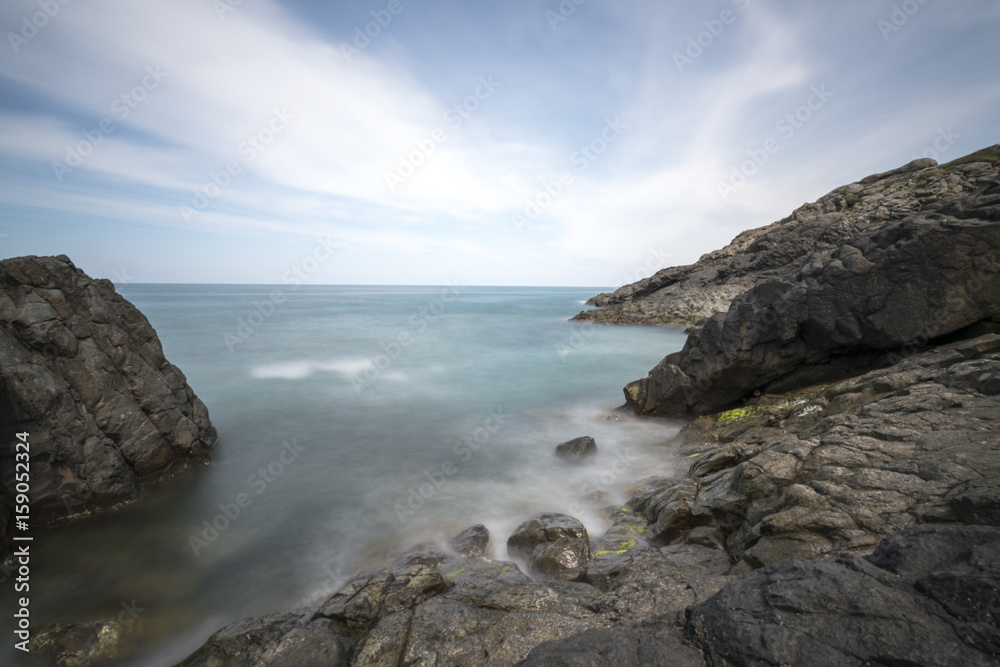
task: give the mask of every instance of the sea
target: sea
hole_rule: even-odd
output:
[[[145,314],[159,335],[166,357],[184,372],[191,387],[207,406],[220,437],[209,464],[146,491],[140,501],[105,514],[33,533],[31,582],[32,625],[117,620],[131,654],[120,665],[173,665],[199,647],[214,631],[243,618],[320,603],[358,571],[420,544],[441,548],[466,527],[484,523],[492,534],[497,558],[507,559],[505,540],[518,524],[537,512],[566,512],[580,519],[595,537],[608,527],[602,508],[625,501],[629,487],[647,476],[673,474],[679,465],[669,443],[681,424],[657,419],[614,419],[612,410],[624,403],[622,387],[683,346],[684,332],[670,327],[610,326],[569,321],[601,287],[310,286],[127,284],[119,291]],[[580,466],[555,458],[557,444],[581,436],[594,437],[599,454]],[[7,639],[0,657],[4,665],[29,664]],[[4,585],[2,609],[14,609],[12,586]]]

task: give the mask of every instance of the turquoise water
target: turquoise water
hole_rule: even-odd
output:
[[[32,575],[32,606],[34,623],[119,618],[141,653],[123,664],[168,665],[184,657],[220,627],[239,618],[320,601],[354,571],[396,551],[426,541],[442,544],[470,524],[485,523],[504,558],[504,541],[518,522],[539,511],[564,511],[579,517],[595,535],[605,528],[599,507],[623,499],[626,488],[638,478],[673,471],[667,443],[678,424],[660,421],[608,421],[606,411],[623,403],[621,388],[683,345],[684,334],[672,328],[595,326],[567,321],[598,288],[368,287],[311,287],[126,285],[121,293],[145,313],[161,338],[167,358],[180,367],[207,406],[222,440],[212,454],[213,464],[148,492],[141,503],[37,536]],[[586,466],[568,466],[552,456],[556,444],[584,434],[596,438],[601,453]]]

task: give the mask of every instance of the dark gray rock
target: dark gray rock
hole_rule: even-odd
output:
[[[908,665],[992,665],[1000,658],[998,623],[1000,575],[1000,529],[961,526],[911,529],[885,541],[869,562],[846,555],[831,561],[801,561],[768,567],[733,579],[716,596],[689,610],[689,636],[702,647],[713,664],[785,665],[790,664],[835,665],[891,664]],[[876,564],[892,565],[895,572],[881,568]]]
[[[627,385],[625,392],[628,403],[640,414],[672,416],[717,411],[758,391],[778,393],[821,382],[845,378],[892,361],[890,354],[923,347],[929,342],[1000,314],[1000,185],[993,194],[977,194],[853,237],[834,251],[811,256],[791,280],[765,280],[733,301],[727,313],[714,315],[693,329],[682,351],[666,357],[647,377]],[[991,387],[988,377],[977,380]]]
[[[0,509],[9,508],[14,494],[14,433],[31,433],[32,520],[50,521],[135,500],[145,485],[155,483],[190,466],[209,463],[207,451],[218,439],[205,407],[188,385],[182,372],[165,359],[159,340],[146,318],[131,304],[116,293],[110,281],[91,279],[64,257],[17,257],[0,262],[0,457],[3,461],[0,483]]]
[[[681,430],[680,446],[694,451],[688,479],[649,479],[628,502],[650,525],[645,537],[657,544],[696,545],[725,550],[737,571],[804,558],[829,557],[838,552],[867,554],[887,535],[914,525],[943,522],[1000,525],[1000,435],[995,428],[1000,398],[976,391],[979,376],[1000,371],[1000,336],[990,336],[947,345],[905,358],[896,365],[841,382],[819,386],[788,396],[762,396],[747,408],[720,415],[700,417]]]
[[[419,603],[445,591],[448,586],[441,574],[436,570],[424,565],[416,564],[393,570],[387,570],[370,577],[363,577],[350,583],[321,606],[314,616],[314,620],[325,618],[331,620],[336,631],[343,635],[358,638],[363,637],[384,617],[394,613],[412,610]]]
[[[291,665],[298,667],[348,667],[353,644],[351,640],[334,632],[329,622],[315,621],[307,625],[293,629],[281,637],[277,643],[266,650],[254,664],[263,667],[285,667]]]
[[[586,607],[600,597],[600,591],[586,584],[562,581],[538,582],[522,574],[515,564],[472,558],[445,564],[440,573],[391,571],[376,572],[347,585],[319,609],[313,619],[329,619],[336,631],[359,639],[351,664],[378,665],[421,664],[450,665],[511,665],[525,658],[532,647],[548,640],[561,638],[599,625],[595,613]]]
[[[681,628],[663,624],[651,624],[617,628],[602,628],[586,631],[564,639],[545,642],[535,647],[518,667],[613,667],[669,665],[673,667],[704,667],[706,663],[699,650],[686,642]]]
[[[592,437],[584,436],[559,444],[556,448],[556,456],[562,459],[574,462],[580,462],[597,454],[597,446],[595,441]]]
[[[465,557],[479,557],[492,558],[494,550],[492,540],[488,530],[483,524],[478,524],[467,529],[454,538],[451,542],[451,548],[458,554]]]
[[[967,643],[984,652],[1000,657],[1000,529],[992,526],[921,526],[902,531],[884,540],[867,560],[877,566],[907,579],[914,580],[916,590],[941,606],[951,618],[956,632]]]
[[[295,610],[237,622],[213,634],[203,646],[177,666],[180,667],[283,667],[287,665],[301,665],[305,667],[347,667],[355,641],[333,632],[330,622],[323,619],[311,621],[309,610]]]
[[[583,576],[590,556],[589,537],[583,524],[571,516],[557,513],[543,513],[535,515],[519,525],[508,539],[507,544],[508,550],[526,560],[534,573],[564,579],[575,579]]]

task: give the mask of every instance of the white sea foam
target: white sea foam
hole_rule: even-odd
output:
[[[318,372],[329,372],[337,374],[349,379],[359,376],[375,366],[370,359],[342,359],[323,362],[302,360],[268,364],[256,366],[251,369],[251,377],[258,379],[271,379],[300,380],[305,379]]]
[[[348,378],[354,378],[364,373],[374,367],[373,361],[365,358],[354,358],[352,359],[343,359],[317,364],[317,370],[337,373]]]
[[[251,371],[251,376],[258,379],[275,379],[296,380],[303,379],[311,375],[314,371],[313,365],[308,362],[303,362],[288,362],[255,366]]]

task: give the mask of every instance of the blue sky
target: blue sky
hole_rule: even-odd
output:
[[[946,161],[1000,141],[1000,4],[990,0],[926,0],[801,3],[754,0],[693,1],[509,0],[367,0],[349,3],[294,0],[5,0],[0,14],[0,257],[65,253],[90,274],[122,282],[281,283],[292,267],[308,266],[307,282],[333,284],[618,285],[650,274],[662,266],[689,263],[747,229],[772,222],[840,185],[926,155]]]

